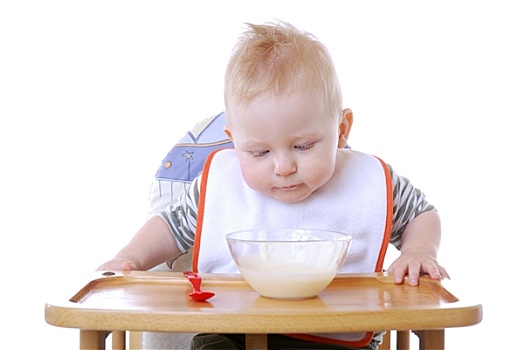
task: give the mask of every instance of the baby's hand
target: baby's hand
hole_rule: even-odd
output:
[[[437,279],[450,278],[446,270],[441,266],[438,263],[432,256],[420,254],[406,253],[402,253],[400,257],[395,260],[391,265],[388,270],[394,277],[395,283],[402,284],[406,275],[408,276],[408,283],[414,286],[418,285],[419,281],[420,275],[424,273],[428,274],[433,279]]]
[[[101,265],[97,270],[98,271],[105,270],[103,271],[114,270],[119,270],[126,271],[135,270],[139,270],[139,269],[136,264],[132,260],[123,258],[115,258]]]

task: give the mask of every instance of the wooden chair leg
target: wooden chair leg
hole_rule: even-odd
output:
[[[105,350],[105,342],[108,332],[104,331],[90,330],[80,330],[80,350]]]
[[[126,332],[124,331],[112,331],[112,349],[115,350],[126,350]]]
[[[419,345],[420,343],[419,350],[443,350],[445,347],[445,330],[425,330],[421,331],[413,331],[419,338]]]
[[[409,350],[410,348],[410,331],[404,330],[402,331],[397,331],[397,350]]]
[[[143,332],[137,331],[133,331],[129,332],[129,349],[132,350],[142,350],[142,340]]]
[[[267,340],[267,334],[246,334],[246,350],[259,350],[268,349]]]

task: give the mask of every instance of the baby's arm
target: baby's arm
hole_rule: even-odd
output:
[[[393,262],[388,271],[394,275],[395,283],[402,283],[406,274],[408,278],[409,285],[418,285],[420,273],[427,273],[434,279],[450,278],[447,272],[436,260],[441,238],[441,228],[439,214],[435,211],[427,211],[420,214],[408,223],[404,230],[401,241],[401,255]]]
[[[126,246],[118,252],[114,258],[100,266],[97,270],[148,270],[163,262],[170,260],[181,254],[181,252],[176,243],[175,239],[168,226],[162,218],[158,216],[153,216],[142,226],[136,234]]]
[[[414,285],[418,284],[420,273],[427,273],[433,278],[438,279],[449,276],[445,269],[438,264],[436,259],[441,237],[441,228],[439,215],[434,206],[427,201],[423,192],[413,186],[409,179],[399,175],[388,165],[389,170],[392,177],[393,191],[393,222],[390,242],[401,252],[401,256],[392,263],[387,271],[394,275],[396,283],[403,283],[404,277],[408,276],[408,283]]]

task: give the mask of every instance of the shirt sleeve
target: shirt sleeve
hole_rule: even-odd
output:
[[[425,194],[419,189],[414,187],[410,180],[395,173],[391,166],[388,163],[388,168],[391,174],[393,190],[393,216],[392,229],[390,239],[390,243],[400,250],[401,246],[401,240],[404,229],[412,220],[422,213],[428,211],[436,211],[436,208],[426,200]]]
[[[149,218],[160,213],[168,207],[177,201],[178,197],[188,189],[191,183],[189,182],[155,179],[152,182],[149,193],[149,205],[147,217]]]
[[[201,177],[199,174],[191,183],[185,192],[182,193],[174,203],[170,205],[164,210],[158,214],[168,225],[177,243],[178,247],[182,252],[186,252],[194,243],[197,222],[197,218],[199,195]]]

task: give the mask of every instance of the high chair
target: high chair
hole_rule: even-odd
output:
[[[227,316],[230,297],[225,298],[222,302],[225,318],[209,318],[209,314],[202,313],[194,320],[195,315],[187,312],[185,302],[174,307],[164,304],[157,315],[148,308],[139,312],[134,308],[133,299],[120,298],[124,284],[140,298],[149,292],[162,297],[166,290],[157,287],[143,288],[145,282],[152,276],[161,276],[165,273],[132,271],[131,274],[145,278],[137,283],[130,276],[122,280],[122,276],[97,278],[101,283],[89,283],[72,298],[53,303],[46,304],[46,321],[51,325],[80,329],[80,344],[82,349],[104,349],[111,333],[112,349],[186,349],[195,333],[156,333],[132,331],[126,340],[126,334],[129,329],[162,330],[166,332],[177,332],[181,330],[198,330],[206,323],[207,330],[218,328],[223,332],[253,331],[246,339],[251,348],[259,349],[261,344],[267,345],[267,340],[256,321],[261,309],[252,308],[253,301],[241,304],[241,312],[232,317],[240,317],[243,323],[228,322]],[[401,328],[401,331],[389,330],[385,335],[379,350],[389,350],[395,344],[396,349],[410,349],[410,331],[405,328],[418,327],[413,332],[420,339],[418,349],[444,349],[444,329],[452,327],[472,326],[482,320],[482,305],[463,303],[446,290],[439,287],[438,282],[424,282],[425,290],[409,303],[411,292],[393,285],[394,281],[385,282],[371,279],[372,283],[390,283],[388,287],[380,285],[379,289],[387,289],[390,296],[396,295],[397,306],[408,302],[408,307],[390,310],[388,305],[379,316],[374,312],[377,304],[374,300],[362,314],[357,311],[341,315],[338,308],[323,308],[324,312],[310,313],[310,318],[288,313],[285,308],[278,306],[269,307],[262,317],[269,317],[271,321],[264,324],[263,330],[279,331],[284,323],[299,332],[306,328],[314,333],[323,324],[328,326],[326,331],[344,332],[355,324],[355,315],[360,315],[361,326],[367,330],[375,325],[382,328]],[[233,147],[222,132],[223,113],[206,120],[197,126],[184,139],[196,148],[187,150],[187,144],[182,146],[182,152],[174,152],[178,157],[170,158],[171,151],[160,167],[150,193],[150,216],[174,201],[191,180],[187,174],[197,175],[201,168],[202,157],[217,147]],[[173,271],[191,270],[191,251],[175,260]],[[330,296],[339,295],[334,305],[344,308],[347,287],[352,288],[346,284]],[[181,318],[193,322],[191,327],[180,327],[183,323],[172,322]],[[166,264],[161,264],[153,270],[171,271]],[[333,323],[332,319],[340,316],[347,323]],[[105,303],[95,297],[105,293],[108,297]],[[188,162],[197,153],[201,157],[196,163]],[[218,137],[206,137],[207,131],[214,131]],[[171,309],[170,316],[164,313],[164,309]],[[174,173],[181,174],[187,178],[177,178]],[[120,303],[120,309],[114,310],[115,303]],[[437,295],[436,300],[430,296],[434,291]],[[239,293],[231,284],[232,293]],[[434,303],[429,306],[424,303],[428,300]],[[362,302],[366,303],[366,290]],[[310,308],[304,306],[305,315]],[[222,288],[222,292],[227,293],[227,288]],[[174,151],[181,150],[176,145]],[[312,303],[312,308],[319,306]]]

